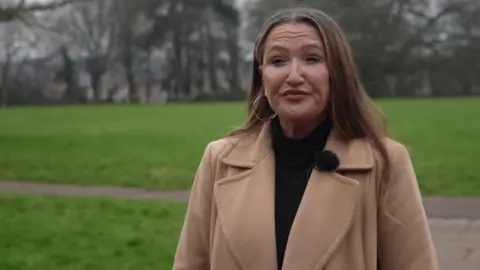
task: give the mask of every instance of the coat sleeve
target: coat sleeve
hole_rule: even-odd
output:
[[[435,270],[439,269],[437,257],[425,211],[423,205],[420,191],[415,172],[409,155],[406,148],[397,142],[393,142],[390,146],[389,152],[391,163],[391,170],[390,177],[385,185],[385,192],[382,192],[379,200],[378,237],[378,258],[380,270]]]
[[[213,166],[211,149],[212,142],[206,148],[198,168],[191,188],[189,201],[187,210],[176,251],[173,264],[173,270],[206,270],[210,269],[209,254],[210,224],[211,210],[213,198],[213,171],[211,167]]]

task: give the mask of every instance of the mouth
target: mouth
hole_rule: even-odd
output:
[[[288,90],[283,93],[282,96],[283,97],[288,100],[293,101],[297,101],[302,99],[308,96],[309,94],[306,92],[301,90],[291,89],[293,90]]]

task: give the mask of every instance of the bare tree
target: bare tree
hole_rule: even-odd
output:
[[[88,3],[84,3],[72,5],[69,13],[61,15],[55,26],[52,27],[55,31],[63,36],[65,41],[74,53],[72,53],[85,60],[85,68],[89,73],[91,81],[91,85],[95,100],[98,101],[102,98],[103,80],[103,76],[108,70],[109,65],[114,53],[115,26],[114,19],[111,15],[111,5],[112,1],[106,0],[93,0]]]
[[[148,0],[138,0],[134,2],[130,0],[116,0],[115,5],[112,6],[112,16],[116,25],[115,41],[115,45],[117,60],[122,64],[125,74],[125,78],[128,84],[129,102],[139,102],[140,98],[138,90],[138,80],[136,73],[142,60],[139,54],[140,52],[147,53],[147,58],[149,58],[151,43],[143,47],[140,41],[142,37],[151,30],[149,26],[151,25],[142,14],[148,4]]]
[[[0,50],[1,54],[0,69],[0,89],[1,97],[0,95],[1,103],[2,107],[6,107],[8,103],[9,99],[10,85],[11,87],[10,81],[11,83],[10,77],[12,65],[16,56],[20,49],[16,44],[16,40],[17,36],[14,28],[4,26],[2,30],[2,38],[0,41]]]
[[[23,77],[28,77],[30,71],[21,72],[21,70],[33,62],[37,61],[41,58],[45,58],[41,47],[42,43],[39,35],[19,22],[11,22],[0,25],[0,102],[2,106],[6,106],[20,97],[28,98],[28,91],[19,87],[19,82],[23,81]],[[35,89],[40,93],[42,89],[39,87]],[[31,84],[39,86],[39,82]]]
[[[52,0],[46,3],[39,3],[37,2],[33,3],[29,3],[25,0],[2,0],[0,3],[0,22],[7,22],[17,20],[25,21],[31,18],[32,13],[39,11],[44,11],[51,10],[63,7],[76,2],[85,2],[91,0]]]

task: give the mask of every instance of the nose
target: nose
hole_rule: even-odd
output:
[[[287,83],[293,86],[302,84],[304,81],[304,79],[301,65],[299,61],[297,60],[293,60],[291,66],[288,76],[286,80]]]

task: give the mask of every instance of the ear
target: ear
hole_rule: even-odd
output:
[[[258,68],[260,74],[262,74],[263,70],[263,65],[259,65]]]

